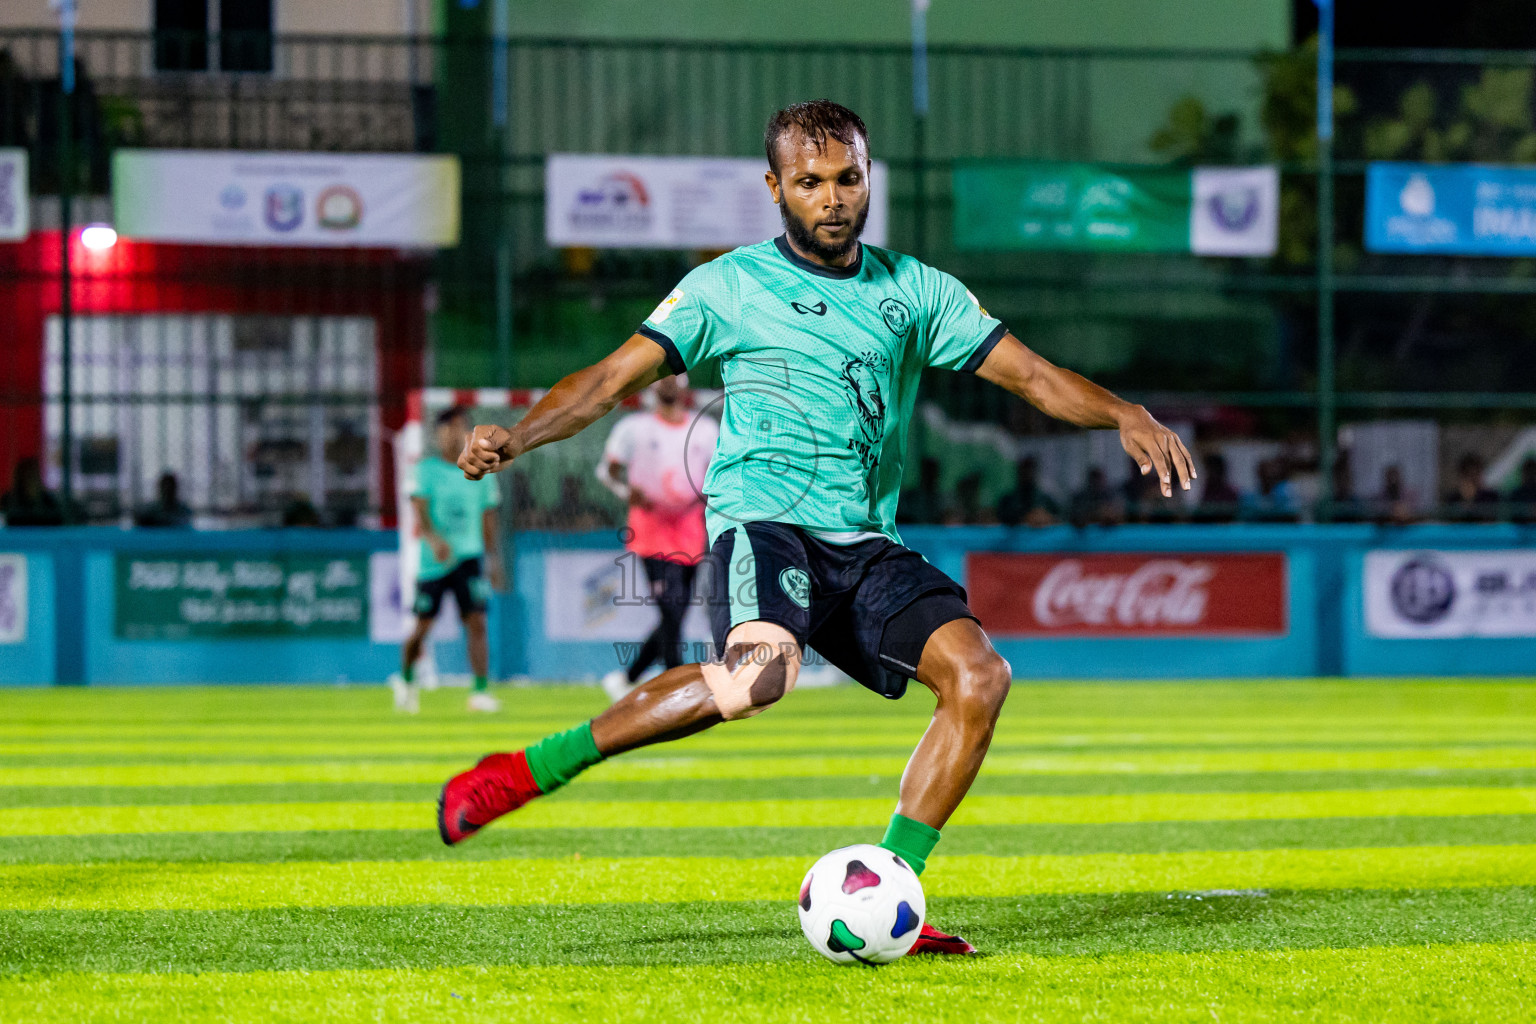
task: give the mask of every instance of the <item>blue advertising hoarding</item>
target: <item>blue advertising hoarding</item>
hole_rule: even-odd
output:
[[[1367,173],[1365,245],[1369,251],[1388,253],[1428,253],[1495,256],[1536,256],[1536,168],[1464,164],[1444,165],[1380,162],[1370,164]]]

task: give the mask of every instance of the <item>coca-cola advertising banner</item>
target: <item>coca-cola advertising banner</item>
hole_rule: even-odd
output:
[[[1126,636],[1247,637],[1283,636],[1287,631],[1287,563],[1283,553],[1129,553],[1043,554],[974,552],[967,554],[967,587],[971,606],[987,630],[996,636],[1055,637],[1122,637]]]

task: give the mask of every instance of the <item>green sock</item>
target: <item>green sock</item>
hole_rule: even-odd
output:
[[[541,792],[548,793],[564,785],[582,771],[604,759],[593,740],[590,721],[573,728],[548,736],[527,748],[525,753],[531,773]]]
[[[488,677],[483,675],[476,675],[473,679],[473,690],[476,692],[485,692],[488,688]]]
[[[408,684],[413,683],[415,674],[414,664],[403,667],[401,674],[404,681]]]
[[[940,831],[928,825],[897,813],[893,815],[884,838],[880,846],[896,854],[908,863],[919,876],[924,872],[927,858],[941,837]]]

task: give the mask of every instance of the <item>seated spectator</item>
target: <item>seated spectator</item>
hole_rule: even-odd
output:
[[[1413,522],[1417,517],[1413,497],[1404,484],[1401,468],[1396,463],[1385,468],[1383,475],[1383,485],[1380,493],[1373,503],[1372,519],[1380,524],[1403,525]]]
[[[1508,494],[1508,500],[1512,507],[1512,516],[1516,522],[1529,524],[1536,521],[1536,457],[1529,456],[1521,462],[1519,484]]]
[[[1042,527],[1054,524],[1060,515],[1058,504],[1039,487],[1037,478],[1038,468],[1036,459],[1032,456],[1026,456],[1015,463],[1015,488],[1000,499],[996,508],[996,519],[1004,525],[1015,526],[1022,524],[1032,527]]]
[[[956,485],[955,501],[945,512],[943,519],[944,525],[985,525],[996,522],[992,509],[983,506],[981,500],[982,473],[974,472],[961,478]]]
[[[1072,497],[1069,509],[1069,521],[1079,528],[1089,525],[1113,526],[1124,522],[1124,509],[1122,501],[1116,490],[1107,484],[1105,473],[1101,467],[1091,466],[1086,475],[1084,487]]]
[[[156,501],[142,507],[135,516],[135,525],[146,528],[190,528],[192,524],[192,511],[179,498],[179,480],[175,473],[164,472],[158,482],[158,497]]]
[[[320,527],[322,523],[321,517],[317,509],[307,497],[297,496],[285,507],[282,518],[282,525],[286,528],[305,528]]]
[[[1361,522],[1366,519],[1366,510],[1354,490],[1352,466],[1349,449],[1338,451],[1334,464],[1332,478],[1333,484],[1329,517],[1332,521],[1342,523]]]
[[[1289,463],[1283,455],[1260,461],[1258,468],[1258,491],[1244,503],[1244,518],[1256,522],[1296,522],[1299,518],[1291,493],[1289,482]]]
[[[26,457],[19,460],[14,467],[12,487],[0,500],[0,513],[4,514],[6,527],[61,526],[65,519],[63,506],[59,500],[44,488],[38,458]]]
[[[1465,452],[1457,462],[1456,481],[1451,491],[1445,496],[1443,514],[1446,519],[1464,522],[1491,522],[1497,519],[1499,498],[1496,492],[1483,484],[1484,462],[1476,453]]]
[[[1176,489],[1173,498],[1163,498],[1158,476],[1155,472],[1143,475],[1136,460],[1129,459],[1126,478],[1120,489],[1124,505],[1126,522],[1166,524],[1179,521],[1184,511],[1180,492]]]
[[[944,515],[945,505],[939,486],[941,474],[941,465],[937,457],[927,456],[921,460],[918,486],[903,491],[899,498],[897,517],[898,523],[939,523]]]
[[[1199,505],[1194,515],[1195,521],[1206,523],[1220,523],[1233,522],[1237,518],[1241,496],[1229,480],[1227,462],[1223,454],[1213,453],[1205,458],[1200,474],[1204,481]]]

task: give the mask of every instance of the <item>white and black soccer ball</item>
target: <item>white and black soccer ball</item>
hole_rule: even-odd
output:
[[[901,857],[879,846],[861,844],[832,851],[817,861],[803,879],[798,902],[800,923],[807,940],[822,955],[835,963],[877,965],[893,962],[907,953],[919,936],[925,917],[925,897],[916,873]]]

